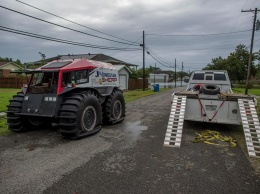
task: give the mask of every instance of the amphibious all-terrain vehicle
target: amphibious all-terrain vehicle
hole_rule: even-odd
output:
[[[36,127],[45,127],[55,123],[60,126],[60,132],[62,136],[76,139],[87,136],[100,130],[102,122],[109,124],[117,123],[123,120],[125,116],[125,102],[122,92],[119,88],[119,78],[117,70],[111,64],[102,62],[84,59],[77,59],[73,60],[57,60],[47,64],[33,71],[26,72],[31,74],[28,84],[22,88],[22,92],[17,93],[9,103],[7,113],[7,123],[10,131],[21,132]]]

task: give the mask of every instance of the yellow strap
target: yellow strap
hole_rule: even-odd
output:
[[[215,142],[217,140],[219,140],[223,142],[229,142],[229,143],[231,147],[237,147],[236,140],[229,136],[224,136],[220,135],[220,133],[216,131],[206,130],[202,132],[200,133],[202,134],[197,133],[196,132],[197,136],[193,141],[195,143],[204,142],[204,143],[213,145],[222,146],[229,146],[227,145],[220,144]]]

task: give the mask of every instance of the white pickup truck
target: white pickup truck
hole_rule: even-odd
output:
[[[227,71],[221,70],[200,70],[192,72],[186,90],[177,92],[172,94],[172,106],[164,144],[167,146],[180,147],[182,130],[183,130],[183,124],[184,120],[204,122],[240,125],[242,124],[245,132],[245,136],[247,140],[248,150],[253,151],[248,154],[254,156],[260,155],[260,130],[260,126],[258,116],[256,112],[256,108],[257,102],[254,96],[232,93],[231,84]],[[258,150],[254,150],[256,146]]]

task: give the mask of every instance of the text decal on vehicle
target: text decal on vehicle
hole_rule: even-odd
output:
[[[100,71],[96,71],[96,76],[94,77],[100,77],[102,78],[102,82],[116,82],[117,80],[116,74],[112,73],[107,73]]]

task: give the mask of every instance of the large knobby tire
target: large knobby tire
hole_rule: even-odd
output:
[[[205,84],[207,85],[203,85],[200,90],[201,93],[209,95],[215,95],[219,93],[220,93],[220,87],[217,85]]]
[[[125,101],[122,93],[121,90],[117,89],[114,89],[111,95],[107,97],[103,105],[103,122],[106,124],[114,124],[123,121],[125,116]]]
[[[8,129],[15,132],[22,132],[26,131],[26,122],[19,116],[15,114],[21,112],[22,104],[24,100],[24,95],[22,92],[18,92],[17,95],[14,95],[12,100],[8,101],[11,103],[7,106],[7,112],[6,110],[7,116],[6,118],[7,120]]]
[[[102,111],[101,104],[99,100],[95,94],[90,92],[81,93],[73,94],[70,96],[65,98],[63,103],[62,103],[59,116],[60,120],[61,132],[60,130],[62,136],[74,139],[78,139],[89,135],[97,132],[101,129],[102,119]]]

